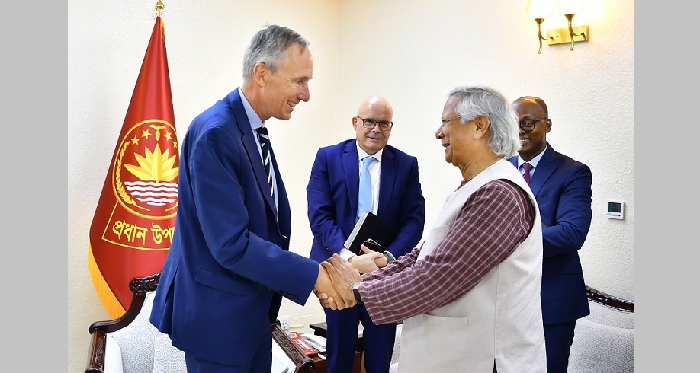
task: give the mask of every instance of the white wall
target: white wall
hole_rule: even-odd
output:
[[[395,108],[395,124],[390,143],[418,157],[429,228],[445,196],[459,184],[459,171],[443,161],[443,151],[434,136],[448,90],[458,85],[483,84],[493,86],[512,99],[525,95],[538,95],[546,100],[553,125],[548,138],[555,149],[590,165],[593,173],[593,224],[581,254],[587,284],[609,293],[634,300],[634,0],[609,1],[590,0],[585,12],[574,18],[574,24],[590,24],[590,43],[577,43],[573,52],[566,45],[543,46],[542,54],[537,54],[536,23],[525,15],[526,0],[463,1],[459,0],[316,0],[251,2],[238,0],[180,1],[164,0],[166,41],[177,130],[181,138],[193,117],[239,85],[242,54],[251,36],[266,23],[278,23],[296,29],[311,41],[316,61],[310,101],[299,106],[291,120],[270,122],[270,131],[293,208],[292,250],[307,256],[312,239],[306,216],[305,188],[316,148],[353,136],[349,122],[363,96],[374,92],[387,96]],[[69,302],[68,371],[75,372],[84,370],[89,339],[87,328],[94,321],[109,318],[95,293],[87,270],[87,248],[89,227],[153,27],[155,2],[131,0],[113,2],[69,0],[68,39],[68,290]],[[307,324],[324,320],[323,311],[311,297],[305,308],[285,300],[281,313],[291,315],[291,326],[305,331]],[[625,220],[608,220],[604,214],[608,198],[626,201]],[[563,16],[545,20],[544,29],[564,27]]]

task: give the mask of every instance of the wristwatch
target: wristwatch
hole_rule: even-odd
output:
[[[392,253],[387,250],[386,249],[383,253],[384,256],[386,257],[387,263],[388,264],[395,260],[395,258]]]
[[[353,284],[352,288],[354,295],[355,299],[357,302],[358,303],[363,303],[361,297],[359,290],[359,286],[361,283],[362,282],[358,282]]]

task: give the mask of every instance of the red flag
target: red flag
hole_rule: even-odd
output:
[[[89,240],[88,266],[95,289],[103,305],[113,318],[123,315],[131,302],[132,294],[128,286],[130,278],[154,274],[161,270],[172,240],[178,203],[177,192],[179,157],[168,65],[164,39],[164,27],[161,17],[157,16],[153,30],[106,178],[91,226]]]

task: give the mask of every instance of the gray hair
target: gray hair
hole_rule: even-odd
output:
[[[518,117],[511,104],[501,93],[489,87],[477,86],[464,86],[455,88],[449,93],[448,98],[456,97],[460,99],[455,111],[461,117],[461,123],[465,123],[481,115],[486,116],[490,121],[490,136],[487,142],[488,146],[499,156],[507,158],[516,154],[520,148]]]
[[[310,43],[297,32],[289,28],[273,24],[257,32],[253,37],[248,47],[245,52],[242,73],[242,77],[244,81],[248,81],[252,78],[255,65],[260,62],[263,62],[272,74],[276,73],[280,63],[288,47],[294,44],[298,44],[305,48],[309,48]]]

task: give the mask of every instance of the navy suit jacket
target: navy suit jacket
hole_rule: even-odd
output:
[[[303,305],[315,285],[319,263],[289,251],[291,212],[286,192],[273,150],[271,157],[277,176],[279,211],[270,196],[264,168],[238,88],[195,118],[188,129],[181,146],[178,189],[178,209],[172,244],[164,264],[149,320],[162,332],[169,334],[175,347],[200,358],[227,365],[245,365],[251,361],[254,349],[270,335],[271,323],[276,319],[282,296]]]
[[[591,204],[592,190],[592,174],[588,166],[556,151],[549,144],[536,168],[529,185],[538,203],[542,221],[543,235],[543,261],[541,294],[543,319],[545,325],[572,321],[589,314],[589,310],[582,268],[578,251],[583,245],[590,227],[592,216]],[[509,159],[517,167],[518,155]]]
[[[319,262],[326,260],[334,253],[338,253],[354,227],[358,201],[359,175],[357,146],[354,138],[318,150],[312,168],[307,190],[308,216],[312,233],[314,237],[310,257]],[[425,202],[421,189],[417,159],[387,144],[382,152],[380,187],[378,202],[377,216],[390,225],[397,234],[396,238],[387,248],[396,258],[411,251],[422,237],[425,221]]]

